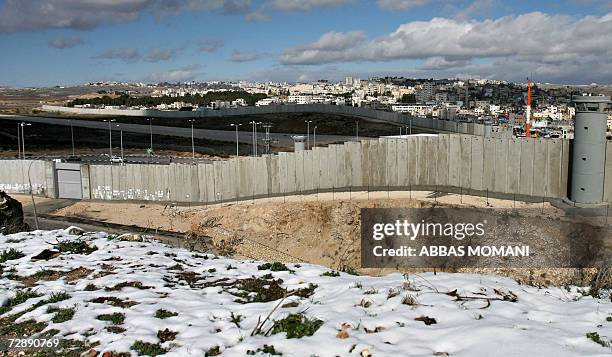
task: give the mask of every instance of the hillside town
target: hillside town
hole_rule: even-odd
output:
[[[412,79],[400,77],[390,77],[362,79],[348,76],[343,81],[335,82],[320,80],[312,83],[236,82],[185,82],[176,84],[164,83],[149,85],[140,83],[138,86],[151,88],[150,97],[163,99],[160,104],[133,106],[100,104],[93,101],[75,102],[68,104],[77,107],[90,107],[116,109],[142,109],[153,108],[161,110],[190,110],[234,108],[248,106],[323,104],[362,107],[404,113],[411,116],[454,121],[488,123],[495,125],[514,126],[515,136],[523,136],[527,113],[527,83],[513,83],[499,80],[483,79]],[[534,136],[558,138],[573,138],[573,122],[575,111],[570,97],[591,91],[589,87],[564,86],[532,83],[531,88],[531,132]],[[232,100],[214,99],[215,94],[232,93]],[[612,112],[608,117],[608,131],[612,134]],[[111,83],[88,83],[92,86],[107,85]],[[246,94],[240,98],[239,92]],[[127,96],[134,93],[122,93]]]

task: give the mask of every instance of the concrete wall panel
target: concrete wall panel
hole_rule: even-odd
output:
[[[534,164],[535,156],[535,140],[533,139],[530,140],[522,138],[521,141],[520,172],[519,191],[518,193],[522,195],[533,195]]]
[[[472,137],[471,144],[471,169],[470,184],[469,188],[482,191],[486,190],[484,179],[484,142],[483,138],[479,136],[480,137]]]
[[[547,150],[548,150],[547,139],[536,139],[534,141],[535,149],[534,153],[535,157],[532,165],[534,170],[533,184],[533,188],[532,195],[539,197],[543,197],[547,195],[547,189],[546,185],[547,181],[546,176],[549,170],[549,163],[547,159],[548,155]]]
[[[507,192],[514,195],[520,193],[519,187],[521,176],[521,139],[513,138],[508,140],[507,167]]]
[[[450,186],[449,181],[449,167],[450,145],[450,135],[439,135],[437,145],[437,158],[436,163],[437,167],[436,169],[437,173],[435,179],[436,185],[443,186]]]
[[[458,187],[460,186],[461,164],[461,137],[458,135],[451,135],[449,138],[449,155],[448,164],[449,166],[448,183],[449,186]]]

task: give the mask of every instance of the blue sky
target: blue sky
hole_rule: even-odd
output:
[[[0,4],[0,85],[23,86],[68,85],[101,80],[141,81],[236,80],[310,81],[322,78],[335,80],[345,76],[400,75],[411,77],[475,77],[521,80],[530,72],[539,81],[562,83],[612,83],[612,40],[612,0],[517,1],[475,0],[456,1],[446,0],[89,0],[2,0]]]

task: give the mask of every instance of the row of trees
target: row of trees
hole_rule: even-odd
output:
[[[197,105],[207,105],[211,102],[219,100],[222,101],[233,101],[242,97],[249,105],[254,105],[258,100],[267,98],[267,94],[261,94],[257,93],[253,94],[242,91],[225,91],[223,92],[209,92],[203,95],[197,94],[193,95],[187,94],[181,97],[172,97],[168,96],[154,97],[149,96],[137,97],[133,97],[125,94],[115,97],[106,96],[84,99],[76,99],[67,104],[71,106],[88,104],[95,105],[132,106],[146,106],[150,107],[162,104],[169,104],[180,101]]]

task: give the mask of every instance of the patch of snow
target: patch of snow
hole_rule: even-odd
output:
[[[39,280],[32,288],[43,296],[30,299],[5,313],[0,318],[25,311],[54,292],[66,291],[71,297],[52,306],[77,308],[74,318],[61,323],[53,323],[46,304],[24,314],[16,322],[32,319],[49,323],[46,330],[57,329],[63,337],[100,343],[98,351],[128,352],[135,340],[158,343],[157,331],[167,329],[177,332],[176,339],[160,344],[169,350],[165,356],[203,356],[211,347],[219,346],[223,356],[245,356],[247,351],[271,345],[285,356],[358,356],[366,349],[374,356],[427,356],[444,352],[451,356],[610,356],[612,350],[587,339],[586,332],[597,332],[605,342],[612,339],[612,322],[606,321],[612,314],[612,302],[581,295],[578,289],[542,288],[521,285],[508,278],[473,274],[427,273],[406,276],[398,273],[382,277],[356,276],[342,273],[337,277],[321,275],[330,269],[308,264],[286,264],[292,271],[257,270],[263,262],[234,260],[171,247],[155,241],[123,241],[103,233],[85,233],[80,236],[69,235],[79,229],[0,235],[0,251],[13,248],[23,252],[25,257],[3,263],[5,273],[0,278],[0,303],[5,304],[24,284],[18,280],[9,279],[7,269],[22,279],[45,269],[67,271],[79,268],[92,270],[87,276],[74,281],[66,277],[52,281]],[[223,286],[193,286],[177,279],[177,273],[193,272],[200,275],[199,284],[264,276],[268,274],[283,281],[282,287],[292,290],[316,284],[314,294],[307,298],[290,296],[282,302],[299,302],[296,306],[275,308],[280,301],[242,303]],[[324,321],[323,325],[311,336],[288,339],[284,333],[251,336],[251,331],[273,310],[263,330],[269,329],[274,321],[298,313]],[[64,253],[50,260],[32,261],[32,257],[61,241],[84,240],[98,248],[89,255]],[[123,333],[111,333],[105,329],[111,322],[97,320],[97,315],[124,312]],[[138,303],[124,308],[90,301],[99,297],[113,297]],[[140,282],[144,288],[127,287],[117,290],[104,290],[126,282]],[[176,312],[177,316],[161,319],[154,317],[158,308]],[[416,305],[402,304],[406,296],[414,297]],[[433,318],[437,323],[427,325],[417,317]],[[232,314],[244,317],[238,325],[232,322]],[[93,291],[84,291],[90,282],[101,289]],[[179,263],[184,270],[172,270]],[[345,338],[338,337],[341,330],[346,332]]]

